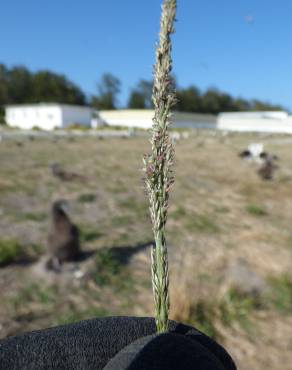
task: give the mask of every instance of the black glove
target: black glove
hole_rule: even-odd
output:
[[[171,321],[169,327],[170,333],[155,335],[156,330],[154,318],[120,317],[108,317],[88,320],[76,323],[28,333],[4,339],[0,343],[0,370],[7,370],[78,370],[84,369],[95,370],[174,370],[237,370],[231,358],[223,348],[210,338],[191,327]]]

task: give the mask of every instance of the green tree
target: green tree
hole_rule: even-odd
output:
[[[16,104],[28,102],[31,100],[32,88],[32,75],[30,71],[26,67],[22,66],[14,66],[9,72],[9,83],[8,88],[9,100]]]
[[[65,76],[48,71],[41,71],[33,73],[23,66],[15,66],[10,69],[3,64],[0,64],[0,121],[4,121],[4,104],[11,104],[33,103],[44,102],[53,102],[82,105],[86,104],[86,99],[84,94],[80,88],[66,78]]]
[[[235,98],[233,102],[235,112],[236,111],[249,111],[251,108],[251,106],[250,102],[244,99],[240,98]]]
[[[218,96],[219,103],[220,107],[220,111],[231,112],[229,111],[234,111],[235,109],[234,105],[234,101],[232,97],[228,94],[224,93],[219,93]],[[218,111],[217,113],[219,113]]]
[[[1,64],[0,65],[0,124],[4,122],[4,105],[8,103],[9,102],[8,81],[8,70],[5,65]]]
[[[40,71],[33,75],[32,82],[32,94],[30,100],[32,102],[55,102],[71,104],[75,104],[84,105],[86,102],[85,96],[81,89],[71,82],[65,76],[53,73],[49,71]]]
[[[282,110],[283,108],[279,105],[273,105],[269,103],[263,102],[256,99],[255,99],[251,101],[251,110],[256,111],[265,111]]]
[[[102,75],[101,79],[98,85],[98,95],[92,97],[91,104],[96,108],[101,110],[112,109],[116,109],[117,105],[117,97],[120,92],[121,87],[121,83],[119,79],[110,73],[105,73],[107,74]]]
[[[82,90],[65,76],[44,70],[33,73],[24,66],[15,66],[10,69],[3,64],[0,64],[0,122],[4,120],[4,105],[9,104],[36,103],[41,102],[54,102],[83,105],[86,104],[86,97]],[[251,111],[284,110],[282,106],[261,101],[257,99],[247,100],[240,98],[234,98],[230,95],[213,88],[209,89],[202,94],[196,86],[192,85],[185,88],[176,88],[178,101],[175,109],[179,111],[216,114],[220,112],[229,111]],[[119,79],[111,74],[107,73],[102,76],[98,89],[98,95],[92,97],[91,104],[98,109],[115,109],[117,106],[117,97],[120,91],[121,83]],[[128,108],[145,109],[153,108],[152,97],[151,99],[153,81],[150,81],[141,79],[136,86],[131,92],[128,103]],[[175,77],[170,75],[170,80],[175,89],[176,84]]]
[[[139,82],[138,86],[138,90],[142,95],[144,99],[145,107],[148,109],[153,108],[152,95],[153,85],[153,81],[143,80],[143,79]]]
[[[0,64],[0,105],[6,104],[8,102],[9,98],[8,85],[9,87],[9,79],[8,81],[9,72],[5,65],[4,64]]]
[[[179,111],[190,112],[201,112],[202,108],[202,104],[201,99],[200,92],[198,88],[194,86],[190,86],[190,87],[183,89],[177,89],[176,93],[177,97],[177,103],[175,108]]]
[[[136,87],[132,90],[128,101],[128,107],[134,109],[149,109],[153,108],[152,95],[153,81],[143,80],[144,79],[140,80]]]
[[[133,90],[130,95],[127,106],[131,109],[144,109],[146,108],[145,104],[145,100],[143,95],[138,91]]]
[[[284,108],[280,105],[275,105],[257,100],[248,100],[240,98],[236,98],[215,88],[210,88],[202,94],[196,86],[192,85],[186,88],[177,88],[177,97],[178,101],[176,107],[178,111],[202,113],[217,114],[221,112],[244,111],[254,111],[277,110],[283,110]]]
[[[219,92],[215,89],[211,88],[213,89],[208,89],[202,96],[202,111],[203,113],[207,113],[216,114],[221,111],[221,108],[219,98]]]

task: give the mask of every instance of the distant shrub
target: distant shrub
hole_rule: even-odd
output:
[[[247,205],[246,209],[248,213],[249,213],[256,216],[266,216],[268,214],[266,210],[262,207],[257,205],[251,204],[249,205]]]
[[[39,222],[46,220],[47,216],[45,213],[37,213],[27,212],[29,213],[25,213],[22,215],[23,219],[28,220]]]
[[[96,200],[96,195],[91,193],[83,193],[85,194],[80,194],[78,198],[78,202],[84,203],[88,203],[93,202]]]
[[[34,131],[42,131],[42,129],[38,126],[33,126],[32,129]]]
[[[14,298],[13,297],[12,303],[15,309],[26,305],[29,303],[35,302],[45,304],[54,303],[56,300],[56,289],[53,287],[47,287],[40,283],[34,282],[30,283],[20,290]]]
[[[103,285],[108,284],[112,282],[113,277],[119,274],[121,270],[121,266],[119,261],[115,258],[114,258],[113,254],[110,250],[106,249],[102,249],[97,252],[96,257],[96,266],[97,270],[95,276],[95,282],[99,285]]]
[[[271,288],[267,298],[270,303],[280,312],[285,313],[292,313],[292,279],[286,275],[284,275],[277,278],[270,279],[270,284]]]
[[[72,123],[65,127],[66,130],[80,130],[84,131],[89,130],[92,128],[89,126],[78,123]]]
[[[114,125],[110,125],[106,124],[101,126],[96,127],[96,131],[97,130],[103,131],[102,130],[106,131],[110,130],[108,131],[124,131],[128,130],[128,127],[126,126]]]
[[[218,330],[222,325],[226,326],[239,325],[248,332],[251,328],[250,318],[252,311],[260,307],[260,303],[250,296],[241,294],[235,290],[232,289],[227,291],[223,297],[211,299],[200,299],[196,301],[191,294],[191,292],[187,292],[182,296],[180,292],[177,297],[172,294],[172,302],[174,314],[172,318],[175,320],[193,325],[204,333],[213,338],[218,339],[220,338],[220,330]]]
[[[213,338],[217,338],[218,337],[218,333],[216,328],[215,325],[216,318],[215,313],[215,307],[211,304],[207,302],[202,301],[198,301],[197,304],[193,306],[190,312],[191,317],[190,318],[190,323],[195,324],[198,329],[207,335]]]
[[[16,261],[21,257],[23,253],[23,249],[18,242],[17,242],[13,240],[0,240],[0,266],[3,266]]]
[[[253,297],[249,295],[239,293],[236,289],[230,289],[225,295],[219,305],[220,311],[221,320],[225,325],[230,326],[235,322],[238,322],[244,329],[249,329],[250,322],[249,318],[252,311],[253,310],[261,306],[260,302]]]
[[[93,280],[100,286],[110,285],[118,292],[124,291],[128,295],[132,294],[134,290],[133,288],[134,282],[131,274],[128,268],[124,266],[118,257],[111,249],[104,248],[97,251],[96,258],[96,269],[93,276]]]
[[[134,218],[129,215],[125,215],[123,216],[117,216],[113,217],[111,221],[113,226],[116,227],[126,226],[132,223]]]
[[[195,231],[211,233],[216,233],[220,231],[220,230],[217,224],[211,219],[208,216],[204,215],[194,214],[191,219],[188,223],[188,228],[191,232],[193,230]]]
[[[23,259],[28,260],[32,260],[36,258],[40,254],[42,250],[41,246],[32,244],[25,247],[16,241],[14,240],[4,239],[0,241],[0,266],[4,266],[13,263],[18,262]]]
[[[92,228],[88,226],[84,226],[79,229],[80,234],[80,238],[81,242],[90,242],[95,240],[103,234],[99,232],[93,228]]]

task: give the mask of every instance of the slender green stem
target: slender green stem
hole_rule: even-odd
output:
[[[144,158],[145,169],[146,177],[145,181],[150,203],[150,211],[155,241],[152,251],[152,281],[155,305],[157,332],[163,332],[168,330],[169,292],[168,262],[165,231],[169,196],[169,192],[174,180],[172,172],[172,168],[174,157],[174,150],[169,135],[168,130],[170,123],[171,108],[175,103],[176,99],[173,89],[171,75],[172,65],[171,52],[172,48],[170,35],[174,32],[174,25],[176,10],[176,0],[164,0],[162,7],[159,41],[156,51],[156,61],[154,69],[153,101],[155,109],[155,114],[153,119],[151,145],[152,153]]]

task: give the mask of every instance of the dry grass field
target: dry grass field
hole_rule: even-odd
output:
[[[153,315],[149,252],[152,236],[142,178],[142,155],[150,150],[146,136],[129,138],[82,138],[53,140],[47,138],[0,141],[0,337],[103,315]],[[226,347],[233,356],[240,370],[292,370],[292,139],[284,136],[263,136],[247,134],[235,134],[224,136],[215,132],[199,131],[176,143],[176,181],[171,197],[167,230],[169,247],[171,290],[171,318],[194,325],[215,338]],[[50,206],[58,198],[67,199],[70,204],[70,216],[80,229],[84,258],[75,265],[67,264],[62,273],[46,272],[44,265]],[[280,157],[279,168],[273,181],[263,181],[256,175],[257,165],[241,160],[237,154],[251,142],[264,142],[265,148]],[[49,167],[50,162],[57,162],[67,170],[82,174],[86,179],[64,183],[51,175]]]

